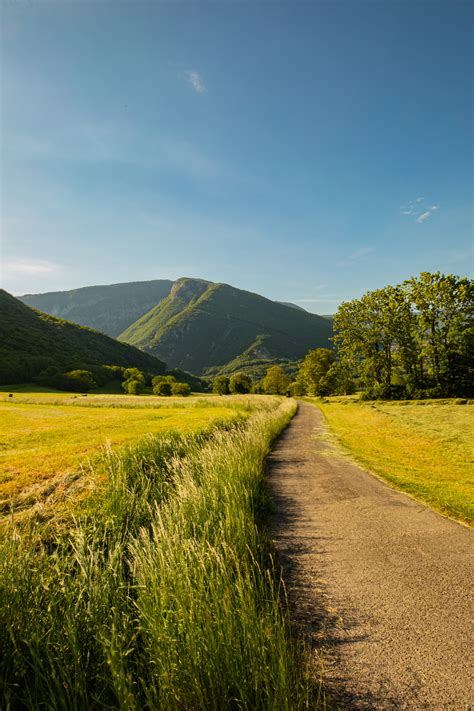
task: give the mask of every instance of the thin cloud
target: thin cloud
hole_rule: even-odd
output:
[[[201,75],[195,70],[185,70],[184,75],[187,81],[197,93],[203,93],[207,91],[206,86],[204,81]]]
[[[7,262],[6,267],[6,271],[16,274],[35,276],[45,275],[60,271],[63,268],[59,264],[45,260],[14,260],[16,261]]]
[[[430,210],[427,211],[421,214],[417,217],[415,221],[418,223],[422,223],[423,222],[430,217],[432,213],[431,212]]]
[[[440,209],[440,205],[434,204],[427,208],[426,205],[421,206],[425,199],[424,197],[417,197],[416,199],[409,202],[400,208],[402,215],[411,216],[415,216],[415,223],[421,224],[427,220],[434,212]]]
[[[337,266],[347,266],[359,261],[370,254],[375,250],[371,247],[361,247],[356,250],[351,254],[344,259],[337,263]]]

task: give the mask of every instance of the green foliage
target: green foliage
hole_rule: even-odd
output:
[[[235,373],[229,380],[229,389],[230,393],[235,394],[242,394],[249,393],[252,387],[252,383],[251,378],[247,375],[243,373]]]
[[[365,294],[361,299],[343,303],[334,319],[335,337],[341,360],[348,370],[357,373],[369,397],[379,394],[383,397],[403,396],[399,386],[404,386],[406,396],[415,395],[423,391],[432,396],[472,395],[473,369],[472,359],[474,287],[472,281],[452,275],[422,272],[418,277],[414,277],[395,287],[390,286]]]
[[[293,382],[289,384],[288,389],[289,394],[293,397],[300,397],[306,394],[306,389],[302,382],[297,381],[293,381]]]
[[[258,513],[265,510],[264,461],[272,441],[287,423],[292,412],[285,401],[284,407],[253,419],[249,426],[226,427],[188,437],[170,436],[153,437],[108,459],[104,488],[96,491],[88,511],[63,530],[34,528],[31,539],[12,530],[0,547],[0,686],[6,709],[96,709],[221,711],[235,709],[296,711],[314,706],[280,603],[280,574],[274,567]]]
[[[54,369],[56,373],[63,373],[78,369],[92,372],[96,383],[105,376],[105,372],[100,370],[103,366],[122,367],[135,366],[154,373],[164,372],[165,364],[152,356],[104,335],[34,310],[25,305],[3,290],[0,290],[0,383],[30,382],[41,374]],[[115,373],[111,379],[116,379]]]
[[[263,297],[222,284],[217,284],[195,279],[181,279],[174,283],[170,295],[120,335],[120,339],[158,355],[168,363],[195,373],[204,373],[208,368],[219,367],[241,357],[247,363],[265,360],[264,371],[269,366],[268,360],[279,359],[295,360],[302,357],[310,347],[328,346],[332,330],[331,323],[316,315],[268,300]],[[238,364],[233,363],[233,370],[240,370]]]
[[[153,392],[155,395],[167,397],[167,396],[171,396],[172,392],[173,384],[166,380],[160,380],[153,385]]]
[[[177,396],[188,397],[191,393],[191,386],[187,383],[181,383],[177,382],[172,385],[172,395]]]
[[[229,385],[230,383],[230,377],[223,375],[215,377],[212,383],[212,392],[221,395],[226,395],[230,393]]]
[[[85,370],[79,370],[70,371],[65,373],[63,377],[67,386],[64,390],[70,390],[74,392],[86,392],[97,387],[97,384],[94,379],[92,372]]]
[[[331,374],[331,369],[335,361],[335,353],[329,349],[321,348],[309,351],[302,363],[297,374],[297,382],[301,384],[306,394],[311,395],[325,395],[329,394],[334,386]]]
[[[278,394],[282,395],[286,394],[290,381],[281,366],[276,365],[269,368],[262,383],[263,391],[267,394]]]
[[[122,388],[125,393],[133,395],[138,395],[144,392],[146,383],[144,373],[136,368],[129,368],[124,371],[124,380],[122,384]]]

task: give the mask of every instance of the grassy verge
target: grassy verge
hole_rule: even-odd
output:
[[[330,427],[341,443],[360,463],[398,488],[425,502],[438,511],[456,519],[472,525],[474,518],[474,489],[472,475],[472,407],[448,401],[390,403],[386,402],[364,403],[329,399],[324,401],[313,401],[322,411]]]
[[[10,531],[3,542],[0,555],[0,694],[6,708],[93,709],[280,709],[296,709],[308,706],[308,691],[301,675],[301,666],[278,602],[278,583],[264,537],[257,524],[267,501],[263,484],[264,461],[272,442],[294,413],[295,403],[286,401],[273,409],[253,415],[246,423],[202,434],[156,436],[125,452],[110,454],[108,484],[89,512],[68,531]]]

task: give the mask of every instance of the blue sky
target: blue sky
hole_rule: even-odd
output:
[[[17,294],[137,280],[193,276],[222,281],[280,300],[293,301],[316,313],[334,312],[340,302],[425,270],[470,274],[472,267],[472,4],[463,1],[369,0],[313,2],[142,2],[2,0],[2,286]]]

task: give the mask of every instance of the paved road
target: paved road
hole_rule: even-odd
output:
[[[474,701],[470,672],[472,668],[472,630],[470,626],[473,540],[472,531],[440,515],[389,487],[351,462],[330,443],[322,415],[318,408],[301,403],[298,413],[275,447],[269,459],[269,483],[276,506],[272,535],[284,566],[293,618],[309,635],[316,657],[323,656],[327,688],[336,707],[346,709],[468,710]]]

